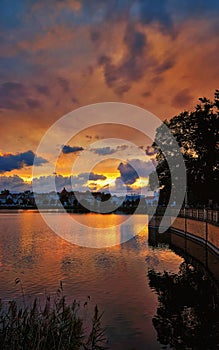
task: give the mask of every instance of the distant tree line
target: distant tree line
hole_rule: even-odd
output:
[[[184,158],[187,172],[187,204],[194,206],[207,206],[211,205],[216,206],[219,204],[219,90],[215,90],[214,100],[212,101],[204,97],[199,99],[200,102],[192,112],[185,111],[169,120],[164,121],[177,141]],[[158,144],[167,146],[172,144],[170,138],[166,133],[162,125],[156,131],[155,139],[153,146],[157,153],[156,156],[157,163],[156,172],[150,173],[149,184],[153,190],[157,185],[157,177],[158,177],[160,189],[160,195],[159,204],[167,205],[171,191],[171,187],[175,186],[174,179],[171,179],[170,170],[167,163],[166,158]],[[175,156],[173,149],[171,156]]]

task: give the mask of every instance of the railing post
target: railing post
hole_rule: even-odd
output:
[[[205,231],[206,241],[206,246],[208,242],[208,211],[209,210],[205,209],[205,224],[206,222],[205,226],[205,230],[206,232]]]
[[[219,211],[215,210],[215,218],[214,219],[215,223],[218,223],[218,212]]]
[[[184,215],[183,213],[184,219],[184,231],[186,234],[186,209],[184,206]]]

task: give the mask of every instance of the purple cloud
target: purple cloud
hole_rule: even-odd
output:
[[[106,179],[106,175],[105,177],[104,175],[91,172],[92,173],[82,173],[78,175],[78,178],[81,179],[85,179],[89,178],[90,181],[104,180]]]
[[[0,176],[0,190],[8,189],[9,190],[12,192],[21,192],[32,189],[30,184],[25,183],[23,179],[16,175],[12,176]]]
[[[101,174],[96,174],[92,172],[91,172],[89,176],[89,180],[92,181],[102,180],[106,180],[106,176],[105,176]]]
[[[30,149],[29,151],[21,153],[13,154],[7,154],[0,156],[0,173],[11,171],[15,169],[20,169],[27,166],[32,166],[34,161],[35,155]],[[45,163],[49,162],[45,159],[38,156],[35,160],[35,165],[39,166],[44,163]]]
[[[80,151],[84,150],[84,148],[79,146],[74,146],[64,145],[62,149],[62,152],[65,154],[75,153]]]
[[[123,183],[127,184],[125,185],[130,185],[134,183],[139,177],[139,176],[134,168],[128,163],[124,164],[125,163],[120,163],[118,169],[120,172],[120,178],[117,179],[121,179]]]
[[[129,147],[126,145],[120,145],[115,148],[112,148],[109,146],[91,149],[92,152],[98,155],[110,155],[115,153],[119,151],[123,151]]]

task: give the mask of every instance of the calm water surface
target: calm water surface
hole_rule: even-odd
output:
[[[67,242],[54,233],[45,223],[38,212],[25,211],[17,213],[0,213],[0,296],[4,301],[14,298],[21,299],[20,285],[15,285],[15,278],[21,278],[27,301],[36,296],[40,297],[46,293],[55,294],[61,279],[63,282],[64,292],[69,300],[76,298],[83,303],[89,294],[91,298],[90,308],[97,303],[100,309],[104,311],[103,322],[106,327],[109,340],[109,348],[114,350],[153,349],[172,348],[168,345],[164,348],[157,339],[156,322],[152,321],[161,306],[162,292],[159,280],[164,272],[177,275],[182,269],[184,258],[177,254],[166,245],[149,246],[147,226],[136,236],[127,242],[113,247],[97,249],[93,248],[80,247]],[[118,233],[118,226],[113,234],[112,229],[114,225],[124,221],[124,216],[116,215],[84,214],[70,214],[76,219],[92,226],[94,223],[99,227],[111,226],[108,240],[113,235]],[[138,222],[131,227],[134,233],[138,231]],[[50,213],[50,215],[58,215],[62,222],[62,213]],[[65,223],[63,218],[63,229],[65,229]]]

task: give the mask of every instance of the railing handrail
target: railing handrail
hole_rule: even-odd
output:
[[[206,209],[208,208],[200,209],[188,208],[184,208],[180,210],[180,216],[182,217],[195,219],[201,221],[206,221],[212,223],[219,224],[219,210],[213,209]]]

